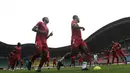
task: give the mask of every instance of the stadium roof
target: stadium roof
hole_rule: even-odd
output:
[[[125,17],[127,18],[123,18],[108,24],[108,25],[105,26],[100,29],[94,33],[85,40],[88,44],[88,45],[92,52],[97,52],[101,51],[102,48],[108,48],[108,47],[112,42],[113,40],[116,41],[124,40],[130,37],[130,17]]]

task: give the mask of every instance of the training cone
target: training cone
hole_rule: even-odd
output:
[[[96,66],[92,69],[95,70],[101,70],[102,68],[100,66]]]

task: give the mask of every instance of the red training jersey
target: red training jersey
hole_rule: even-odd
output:
[[[40,33],[37,33],[36,36],[36,41],[42,39],[46,40],[46,39],[48,35],[48,30],[49,32],[47,25],[43,22],[38,22],[36,25],[37,28],[38,26],[38,30],[43,31],[47,34],[44,35]]]
[[[121,47],[120,46],[120,45],[117,41],[115,44],[114,42],[113,48]]]
[[[56,57],[54,57],[53,60],[53,62],[56,62]]]
[[[119,47],[120,49],[120,44],[117,42],[113,44],[112,48],[114,51],[118,51]]]
[[[76,56],[72,56],[71,59],[72,62],[75,62]]]
[[[15,49],[15,53],[16,55],[20,55],[21,51],[21,47],[16,46]]]
[[[79,29],[73,29],[72,26],[76,24],[78,25],[76,20],[73,20],[71,23],[71,28],[72,34],[72,38],[75,37],[81,38],[81,30]]]

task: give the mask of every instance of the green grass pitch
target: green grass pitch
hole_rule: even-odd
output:
[[[77,67],[73,68],[75,67],[69,68],[71,67],[65,68],[63,68],[59,71],[58,72],[56,68],[47,69],[47,68],[41,70],[43,71],[39,73],[130,73],[130,64],[127,65],[110,65],[106,66],[108,65],[100,66],[102,69],[100,70],[93,70],[93,67],[90,67],[92,68],[88,71],[81,71],[81,68],[79,67]],[[38,73],[36,72],[34,71],[36,70],[27,71],[29,70],[17,70],[13,71],[5,70],[0,70],[0,73]]]

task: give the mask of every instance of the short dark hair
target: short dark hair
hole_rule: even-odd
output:
[[[46,17],[44,17],[43,16],[42,21],[45,21]]]
[[[76,19],[78,16],[77,15],[73,15],[73,19]]]
[[[18,41],[17,46],[21,46],[21,43],[19,42]]]
[[[48,23],[49,21],[45,19],[48,19],[48,17],[44,17],[43,16],[42,21]]]

